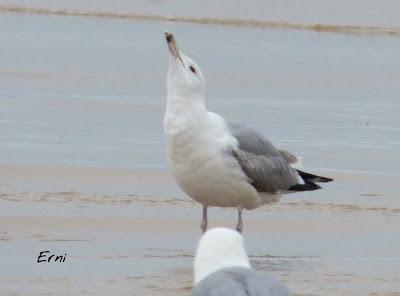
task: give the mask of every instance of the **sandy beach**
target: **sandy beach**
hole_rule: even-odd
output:
[[[165,79],[168,55],[163,36],[164,30],[173,31],[181,48],[201,65],[207,81],[207,107],[230,119],[244,123],[258,130],[278,146],[298,154],[308,171],[332,177],[336,181],[325,185],[323,190],[286,196],[279,203],[244,213],[244,238],[253,268],[272,274],[286,283],[294,295],[400,296],[400,200],[398,192],[400,155],[400,126],[398,92],[400,72],[398,5],[396,1],[384,1],[380,6],[370,1],[355,1],[347,9],[341,1],[329,9],[321,1],[308,12],[300,1],[296,8],[284,0],[278,5],[257,1],[244,8],[223,1],[217,10],[208,2],[201,7],[186,5],[181,1],[172,1],[169,6],[157,1],[119,1],[112,8],[108,1],[97,1],[95,5],[73,1],[40,1],[29,6],[23,1],[0,1],[0,31],[3,40],[0,58],[0,263],[0,295],[188,295],[192,285],[192,263],[200,232],[200,205],[191,200],[179,189],[169,171],[166,159],[162,120],[165,104]],[[235,226],[235,210],[211,208],[209,215],[210,226]],[[40,252],[47,250],[52,254],[65,255],[65,263],[36,263]]]
[[[102,169],[47,167],[1,167],[0,172],[11,190],[3,190],[1,197],[0,240],[2,245],[1,260],[7,267],[0,272],[2,295],[107,295],[113,293],[121,295],[187,295],[192,285],[192,261],[199,234],[199,205],[185,197],[174,185],[172,178],[168,173]],[[398,295],[400,278],[398,253],[400,242],[394,234],[399,229],[400,205],[385,202],[393,196],[392,191],[398,181],[397,177],[336,173],[332,176],[337,180],[326,193],[299,194],[293,198],[289,197],[274,205],[245,213],[245,238],[252,264],[257,269],[270,272],[286,282],[295,295]],[[236,217],[233,210],[213,208],[210,212],[210,226],[234,226]],[[38,254],[44,250],[67,255],[66,263],[36,263]],[[344,191],[348,197],[360,200],[356,203],[334,201],[334,196]],[[367,182],[371,190],[359,190]],[[89,193],[96,183],[100,191]],[[81,187],[81,191],[64,191],[69,189]],[[121,186],[126,183],[129,178],[129,188]],[[53,191],[42,192],[43,187]],[[25,191],[34,187],[36,191]]]

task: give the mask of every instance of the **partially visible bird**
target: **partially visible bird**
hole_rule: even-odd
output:
[[[288,296],[290,294],[286,286],[281,282],[270,275],[261,273],[256,271],[251,268],[243,243],[242,235],[236,231],[225,228],[213,228],[205,233],[201,239],[196,254],[194,264],[194,287],[191,294],[193,296]]]
[[[167,101],[164,119],[164,130],[166,138],[168,159],[172,172],[179,186],[191,197],[203,205],[203,216],[201,226],[202,232],[206,231],[208,222],[207,215],[208,206],[225,207],[235,207],[238,211],[238,220],[236,228],[241,233],[242,227],[242,209],[254,209],[264,204],[278,201],[282,194],[293,192],[314,190],[322,188],[314,182],[328,182],[332,179],[310,174],[291,167],[297,160],[295,156],[288,152],[276,149],[267,139],[255,131],[238,123],[228,122],[218,114],[208,111],[205,106],[205,80],[199,66],[191,59],[179,51],[173,35],[167,32],[165,34],[170,54],[170,60],[167,78]]]

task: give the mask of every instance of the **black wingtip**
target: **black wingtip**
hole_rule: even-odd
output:
[[[322,187],[310,181],[305,181],[305,183],[303,184],[297,184],[289,188],[288,190],[293,191],[312,191],[317,190],[322,188]]]
[[[315,175],[299,170],[297,170],[297,171],[301,178],[305,181],[318,182],[325,183],[333,181],[333,179],[331,178]]]
[[[330,182],[334,180],[333,178],[323,177],[319,177],[319,181],[315,181],[317,182],[321,182],[325,183]]]

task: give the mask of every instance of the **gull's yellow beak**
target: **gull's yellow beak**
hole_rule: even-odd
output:
[[[165,35],[169,50],[172,56],[178,58],[181,62],[184,67],[184,64],[179,52],[175,39],[172,33],[168,32],[165,32]]]

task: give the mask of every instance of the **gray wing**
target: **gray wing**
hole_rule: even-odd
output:
[[[285,285],[271,276],[259,273],[249,268],[237,267],[233,267],[229,268],[223,269],[209,275],[194,287],[191,294],[193,296],[262,296],[289,296],[290,294]]]
[[[275,193],[280,190],[287,190],[298,183],[298,175],[295,169],[292,168],[289,164],[298,161],[293,155],[286,151],[280,151],[263,136],[250,128],[233,122],[228,122],[228,126],[232,134],[239,141],[239,149],[232,151],[233,156],[236,158],[242,169],[250,180],[251,184],[255,187],[257,191],[262,192]]]

